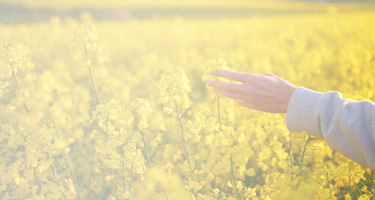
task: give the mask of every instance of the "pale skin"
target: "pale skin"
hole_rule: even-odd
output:
[[[217,92],[227,97],[234,99],[240,106],[271,113],[286,113],[287,111],[289,101],[292,95],[297,88],[297,87],[285,80],[271,73],[261,74],[244,73],[227,70],[217,70],[211,73],[213,76],[220,77],[239,82],[240,84],[219,81],[217,80],[209,80],[205,83]]]

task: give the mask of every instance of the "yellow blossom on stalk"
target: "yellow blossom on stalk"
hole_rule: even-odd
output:
[[[96,46],[97,37],[96,28],[94,25],[90,24],[82,24],[79,28],[76,33],[77,38],[78,38],[82,41],[79,41],[83,44],[85,48],[90,49],[94,49],[98,46]]]
[[[230,70],[230,67],[228,66],[226,61],[222,59],[214,59],[212,60],[208,60],[206,64],[203,66],[203,70],[202,81],[206,81],[212,79],[218,79],[210,74],[210,73],[217,70]],[[222,80],[220,77],[218,80]]]
[[[251,168],[247,169],[244,173],[246,173],[244,174],[250,177],[254,177],[256,174],[256,173],[254,169],[255,168]]]
[[[165,103],[171,101],[180,101],[183,97],[191,92],[191,87],[188,79],[185,72],[183,70],[179,69],[172,69],[163,73],[163,74],[159,82],[159,85],[161,93],[160,96],[161,102]]]
[[[131,104],[132,109],[135,110],[132,112],[136,113],[134,115],[136,119],[137,123],[137,127],[142,131],[148,128],[149,126],[149,122],[153,109],[151,108],[151,104],[147,100],[139,98],[136,98]]]
[[[113,133],[115,134],[120,131],[123,130],[133,122],[134,118],[131,112],[127,108],[127,107],[118,103],[114,100],[112,100],[108,103],[101,104],[96,106],[96,110],[93,113],[93,117],[92,122],[96,120],[98,124],[98,125],[102,130],[107,132],[109,134]]]
[[[18,98],[16,104],[21,104],[25,108],[26,112],[29,112],[29,109],[25,103],[24,99],[30,96],[30,91],[26,90],[28,85],[33,79],[32,73],[29,72],[34,68],[34,64],[31,63],[29,59],[29,50],[25,45],[9,42],[11,43],[3,43],[0,47],[0,72],[2,72],[0,76],[0,97],[7,94],[6,99],[10,100],[12,94],[16,94]]]
[[[220,197],[219,196],[220,189],[216,188],[214,189],[213,190],[213,191],[216,196],[216,197]]]
[[[24,73],[34,68],[34,64],[31,63],[28,59],[30,52],[30,50],[25,46],[21,44],[11,43],[3,43],[1,49],[0,54],[2,61],[2,65],[11,65],[7,67],[9,68],[14,68],[15,75],[19,74],[20,73]],[[7,75],[11,75],[11,70],[6,70],[8,71]]]

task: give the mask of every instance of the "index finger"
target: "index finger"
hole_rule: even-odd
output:
[[[242,84],[238,84],[226,82],[224,82],[213,80],[209,80],[205,83],[209,86],[223,90],[233,92],[241,92],[242,90]]]
[[[242,82],[246,82],[252,79],[253,78],[253,74],[247,73],[238,72],[227,70],[217,70],[213,72],[211,72],[211,75],[219,77],[221,77],[232,80]]]

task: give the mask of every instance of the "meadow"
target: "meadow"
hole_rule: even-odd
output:
[[[305,133],[290,132],[285,126],[285,114],[271,114],[242,108],[233,101],[217,94],[205,85],[211,70],[224,69],[255,73],[273,73],[297,85],[323,92],[340,91],[344,97],[359,100],[375,100],[375,12],[370,10],[341,12],[331,8],[324,12],[206,18],[156,17],[142,19],[131,18],[123,21],[96,21],[86,12],[80,19],[52,17],[50,20],[26,24],[0,24],[0,71],[0,199],[123,199],[140,200],[161,199],[176,200],[193,199],[206,200],[239,199],[375,199],[374,172],[331,150],[326,143]]]

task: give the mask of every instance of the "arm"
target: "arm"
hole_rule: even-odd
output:
[[[301,87],[300,86],[293,94],[289,102],[287,112],[287,117],[286,121],[288,129],[295,131],[305,131],[310,134],[317,136],[319,138],[324,139],[331,148],[341,153],[354,161],[375,170],[375,104],[369,101],[355,101],[348,99],[343,99],[341,94],[337,92],[331,92],[323,93],[317,92]]]
[[[375,104],[368,101],[354,101],[347,99],[343,99],[340,93],[336,92],[320,93],[302,87],[298,88],[281,78],[271,74],[256,74],[236,72],[225,70],[217,70],[211,74],[243,83],[240,84],[229,83],[211,80],[206,83],[214,89],[223,95],[236,100],[240,106],[246,107],[267,112],[280,113],[287,113],[286,121],[288,129],[295,131],[305,131],[310,134],[314,135],[325,140],[332,149],[336,150],[349,158],[371,169],[375,169]]]

